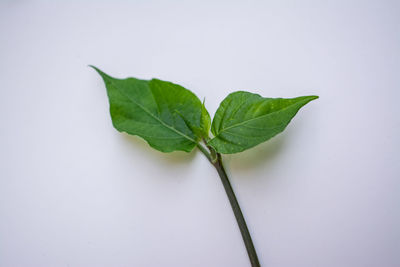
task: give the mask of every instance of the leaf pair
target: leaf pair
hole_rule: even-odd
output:
[[[110,111],[113,124],[118,131],[140,136],[154,148],[163,152],[170,152],[178,150],[189,152],[199,143],[201,139],[209,140],[207,144],[213,147],[217,152],[227,154],[236,153],[255,146],[282,132],[301,107],[319,97],[315,96],[306,96],[289,99],[275,98],[264,98],[257,94],[241,91],[232,93],[223,100],[215,115],[211,125],[210,116],[204,105],[195,94],[181,86],[173,83],[156,79],[148,80],[140,80],[135,78],[117,79],[106,74],[97,68],[92,66],[102,77],[106,86],[110,104]],[[209,141],[210,126],[214,137]]]

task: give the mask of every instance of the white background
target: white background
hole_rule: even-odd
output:
[[[320,98],[304,107],[283,133],[264,144],[240,154],[225,156],[224,160],[253,237],[262,265],[274,267],[400,267],[399,163],[400,109],[398,103],[400,95],[400,5],[398,1],[195,1],[96,1],[44,2],[19,0],[0,2],[0,267],[49,266],[249,266],[248,258],[234,217],[216,172],[198,151],[188,154],[181,152],[166,154],[153,150],[141,139],[121,134],[112,128],[105,88],[99,76],[86,65],[94,64],[115,77],[160,78],[178,83],[192,90],[202,99],[206,96],[206,105],[212,116],[226,94],[236,90],[246,90],[270,97],[291,97],[316,93]]]

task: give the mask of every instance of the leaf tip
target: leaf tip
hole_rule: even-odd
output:
[[[103,72],[98,68],[96,66],[92,65],[89,64],[88,67],[92,68],[101,75],[105,74],[103,73],[105,72]]]
[[[88,65],[87,66],[96,70],[97,72],[99,69],[93,65],[90,64]]]
[[[95,66],[93,65],[88,65],[88,67],[90,67],[94,69],[103,79],[105,82],[106,80],[107,79],[113,78],[112,77],[105,73],[101,70]]]
[[[306,103],[310,102],[319,98],[319,96],[315,95],[310,95],[308,96],[304,96],[303,98],[306,102]]]

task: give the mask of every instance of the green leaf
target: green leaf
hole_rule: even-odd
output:
[[[304,96],[290,99],[276,98],[264,98],[257,94],[242,91],[238,91],[230,94],[222,101],[214,117],[211,128],[214,138],[208,142],[218,153],[230,154],[240,152],[255,146],[271,138],[284,130],[291,120],[302,106],[313,100],[318,98],[318,96]]]
[[[205,104],[205,100],[203,100],[202,107],[201,124],[201,135],[206,139],[210,138],[209,137],[209,133],[211,125],[211,119],[209,114],[206,108],[205,107],[204,102]]]
[[[173,83],[156,79],[148,80],[142,80],[134,78],[120,79],[114,78],[106,74],[94,66],[91,66],[100,74],[105,83],[110,104],[110,112],[113,125],[118,131],[139,136],[148,142],[151,147],[163,152],[170,152],[178,150],[189,152],[195,147],[197,143],[202,137],[201,133],[205,132],[204,125],[204,120],[210,120],[208,112],[206,116],[203,111],[204,107],[195,94],[181,86]]]

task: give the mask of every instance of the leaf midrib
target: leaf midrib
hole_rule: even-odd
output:
[[[188,136],[183,133],[179,131],[173,127],[167,124],[158,117],[156,116],[151,112],[143,106],[135,101],[135,100],[125,94],[124,93],[123,91],[118,88],[112,80],[108,79],[112,86],[113,86],[122,94],[132,102],[138,106],[145,111],[145,112],[158,121],[164,126],[170,130],[171,130],[185,138],[191,141],[196,144],[197,142]],[[157,101],[154,99],[157,105],[158,107]]]
[[[214,137],[217,137],[223,132],[228,130],[232,128],[234,128],[247,123],[254,120],[259,119],[265,116],[268,116],[275,113],[283,111],[293,106],[294,104],[293,105],[289,105],[289,106],[282,109],[281,110],[272,112],[261,116],[244,121],[233,125],[223,129]],[[296,104],[303,101],[300,101],[295,103]],[[306,100],[302,100],[304,101]]]

